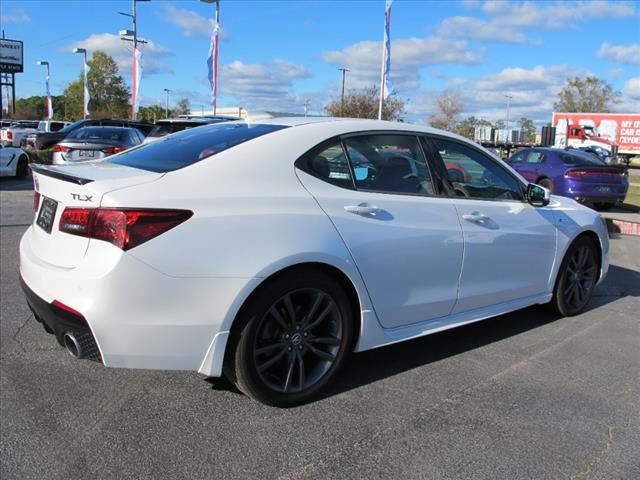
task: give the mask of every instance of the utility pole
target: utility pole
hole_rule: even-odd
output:
[[[169,118],[169,95],[172,90],[165,88],[164,90],[166,93],[166,112],[165,114],[166,118]]]
[[[136,3],[139,1],[151,1],[149,0],[132,0],[132,15],[124,12],[119,12],[117,13],[132,18],[132,30],[122,30],[119,32],[122,40],[132,42],[133,44],[134,61],[132,66],[133,70],[132,75],[134,86],[133,84],[132,113],[132,119],[136,120],[136,111],[135,104],[137,101],[138,91],[137,91],[140,79],[137,76],[137,65],[138,59],[137,55],[138,49],[137,51],[138,44],[145,44],[149,42],[142,40],[138,40],[137,33],[137,22]]]
[[[507,142],[511,142],[510,136],[509,123],[510,103],[510,102],[513,97],[513,96],[506,94],[508,95],[504,95],[507,100],[507,109],[506,128],[508,133],[507,134]]]
[[[338,70],[342,72],[342,79],[341,100],[341,115],[344,116],[344,104],[345,84],[345,78],[346,72],[350,71],[349,70],[345,68],[339,68]]]
[[[304,112],[306,118],[308,114],[308,109],[310,105],[310,101],[307,99],[306,99],[303,105],[304,107]]]

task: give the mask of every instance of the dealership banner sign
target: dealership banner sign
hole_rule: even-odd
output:
[[[18,40],[0,39],[0,72],[5,73],[19,73],[23,72],[23,42]]]

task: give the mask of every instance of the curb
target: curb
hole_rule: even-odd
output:
[[[607,219],[608,230],[610,234],[623,234],[627,235],[640,236],[640,223],[626,221],[614,219]]]

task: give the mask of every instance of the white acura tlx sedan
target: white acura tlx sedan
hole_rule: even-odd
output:
[[[552,196],[542,187],[530,184],[492,154],[464,138],[423,126],[369,120],[296,118],[214,124],[183,131],[101,161],[69,166],[33,167],[35,220],[20,243],[20,271],[26,298],[36,318],[73,356],[92,359],[113,367],[193,370],[213,378],[224,374],[250,397],[271,405],[288,406],[310,401],[334,379],[352,351],[362,351],[452,328],[532,305],[550,303],[562,316],[580,313],[607,272],[609,246],[606,226],[599,214],[569,199]]]

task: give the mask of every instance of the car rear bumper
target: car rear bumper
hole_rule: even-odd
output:
[[[65,332],[91,333],[103,364],[114,367],[200,371],[209,375],[220,375],[225,342],[213,342],[214,338],[232,320],[247,294],[258,283],[260,279],[174,277],[166,275],[106,242],[91,241],[82,261],[76,268],[63,268],[48,264],[37,257],[31,245],[32,227],[25,233],[20,243],[20,273],[29,305],[36,315],[56,336],[60,342]],[[70,318],[54,306],[54,302],[69,307],[79,313],[80,318]],[[205,360],[209,361],[206,370],[202,370]]]

